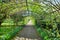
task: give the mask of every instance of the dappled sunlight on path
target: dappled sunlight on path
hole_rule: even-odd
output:
[[[32,21],[31,20],[26,24],[29,25],[33,25]]]
[[[29,38],[19,37],[21,38],[17,37],[13,39],[16,40],[39,40],[37,39],[33,39]]]

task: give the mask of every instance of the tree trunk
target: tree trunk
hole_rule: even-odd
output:
[[[1,21],[0,24],[1,26]]]

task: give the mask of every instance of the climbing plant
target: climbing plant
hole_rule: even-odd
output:
[[[22,4],[18,4],[11,2],[7,3],[0,3],[0,26],[4,19],[11,17],[9,16],[12,15],[16,12],[20,12],[19,11],[24,9],[25,11],[26,9],[26,8],[23,3],[23,6]],[[22,5],[22,6],[21,7],[21,5]]]
[[[31,14],[36,20],[36,25],[38,25],[38,26],[43,28],[47,30],[48,30],[49,37],[53,37],[53,40],[56,38],[58,40],[59,38],[58,37],[60,37],[59,34],[60,36],[60,34],[59,30],[60,32],[59,28],[60,20],[59,22],[60,18],[59,19],[60,15],[58,11],[55,10],[57,9],[55,9],[50,5],[46,4],[48,5],[41,3],[43,4],[35,3],[34,4],[30,4],[29,7],[29,8],[32,13]],[[50,39],[52,40],[52,38]],[[36,5],[35,6],[35,4],[36,4]],[[39,4],[39,5],[38,6],[38,4]],[[54,37],[55,37],[55,38],[54,39]]]
[[[16,22],[22,19],[23,17],[21,13],[20,14],[17,14],[17,12],[20,12],[18,11],[22,12],[23,10],[27,10],[27,11],[32,13],[28,16],[33,16],[35,20],[35,22],[38,28],[42,27],[40,28],[44,29],[48,34],[48,38],[51,37],[52,37],[51,40],[57,40],[55,39],[59,40],[60,34],[60,26],[59,28],[60,24],[60,1],[55,0],[51,1],[53,0],[40,0],[40,4],[37,0],[37,3],[36,1],[30,2],[32,1],[29,1],[25,3],[24,2],[20,4],[21,3],[11,2],[7,3],[1,2],[0,5],[0,26],[1,24],[6,18],[10,18],[14,20],[14,22]],[[26,1],[27,1],[28,0],[26,0]],[[22,5],[22,6],[21,7],[21,5]],[[39,29],[39,30],[40,30],[41,29]],[[46,37],[45,36],[45,38],[46,38]]]

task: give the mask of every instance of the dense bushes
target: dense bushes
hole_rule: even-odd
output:
[[[5,2],[2,3],[1,1],[0,6],[0,39],[3,40],[10,40],[8,39],[14,36],[15,36],[16,33],[22,29],[22,27],[25,23],[24,22],[24,18],[20,12],[21,9],[22,11],[22,8],[25,9],[25,7],[23,8],[24,7],[20,8],[21,6],[21,4],[16,4],[15,2],[3,3]],[[19,13],[18,14],[18,12],[19,12]]]
[[[60,31],[59,24],[60,24],[60,22],[57,22],[56,20],[54,20],[55,18],[54,19],[52,15],[50,19],[49,18],[48,19],[46,15],[42,22],[42,20],[39,20],[39,22],[36,22],[38,27],[40,27],[43,28],[44,31],[46,31],[48,33],[48,38],[46,39],[55,40],[56,39],[56,40],[60,40],[59,38],[60,37],[60,32],[59,32]],[[59,19],[57,18],[59,20]],[[56,15],[57,16],[57,15]],[[37,21],[38,21],[38,20]],[[40,23],[39,22],[40,22]],[[38,25],[39,25],[39,26]],[[51,37],[51,38],[50,38]]]
[[[12,15],[16,12],[19,12],[21,10],[20,5],[22,4],[17,4],[13,2],[8,2],[10,3],[0,3],[0,26],[1,24],[2,23],[4,19],[9,18],[10,18],[10,15]],[[23,8],[23,7],[22,6],[22,8]]]
[[[20,21],[20,25],[15,25],[14,20],[13,19],[6,19],[5,21],[3,21],[3,23],[1,24],[1,26],[0,26],[0,38],[1,40],[8,40],[11,39],[11,37],[15,36],[15,35],[18,31],[20,31],[23,27],[24,26],[24,23],[23,20],[22,21]],[[17,23],[19,23],[17,22]],[[21,23],[22,22],[22,23]]]
[[[50,40],[60,40],[59,37],[60,37],[60,27],[59,26],[60,26],[60,14],[59,14],[60,12],[57,11],[53,12],[55,10],[57,9],[54,7],[54,5],[53,5],[53,8],[52,5],[51,6],[48,4],[46,5],[42,3],[40,4],[40,3],[37,3],[35,2],[35,3],[33,2],[33,3],[31,3],[31,4],[29,3],[30,5],[28,7],[30,12],[31,11],[32,13],[31,13],[31,16],[33,16],[36,21],[35,22],[36,22],[36,24],[39,29],[38,28],[39,32],[42,32],[41,34],[41,36],[43,36],[43,38],[47,38],[43,40],[49,40],[50,37]],[[20,20],[19,18],[21,18],[22,21],[23,16],[20,15],[19,17],[17,14],[13,14],[18,11],[19,8],[20,9],[20,5],[15,3],[8,3],[8,4],[7,3],[0,3],[0,25],[1,25],[1,23],[4,21],[4,19],[9,18],[9,17],[14,20],[14,22],[16,22]],[[43,32],[41,30],[40,27],[44,30]],[[46,34],[47,33],[48,34],[47,37],[44,34]],[[59,7],[55,5],[56,7]],[[13,15],[11,16],[11,15]],[[45,32],[47,32],[45,33]],[[24,8],[23,8],[24,9]],[[55,9],[54,9],[55,8]],[[59,9],[59,8],[58,8]],[[10,15],[10,16],[9,15]],[[40,33],[39,33],[40,34]]]
[[[48,38],[43,40],[49,40],[50,39],[50,40],[60,40],[59,38],[60,37],[60,32],[59,32],[60,30],[59,29],[60,29],[59,25],[60,25],[60,21],[59,20],[60,20],[60,15],[59,12],[50,12],[53,11],[53,8],[52,7],[48,7],[48,6],[41,4],[38,6],[38,2],[37,5],[33,5],[34,6],[30,5],[30,7],[29,7],[31,10],[30,11],[32,11],[32,14],[31,14],[35,18],[36,21],[35,21],[38,28],[40,28],[41,26],[42,30],[39,29],[39,31],[41,31],[39,34],[41,34],[42,30],[44,30],[45,32],[42,33],[44,35],[46,31],[48,33],[48,35],[47,34]],[[44,37],[46,37],[45,35]],[[32,7],[31,6],[32,6]],[[49,9],[48,9],[49,8]],[[52,9],[51,8],[52,8]],[[48,10],[47,9],[48,9]]]

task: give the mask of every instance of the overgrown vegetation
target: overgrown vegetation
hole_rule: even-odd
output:
[[[27,9],[24,7],[20,8],[21,6],[21,4],[17,4],[14,2],[10,2],[6,3],[2,2],[0,4],[0,40],[10,40],[11,37],[15,36],[16,33],[22,29],[25,24],[24,22],[25,20],[21,13],[21,12],[24,8],[25,11]]]
[[[40,1],[38,0],[33,1],[33,2],[29,1],[25,3],[23,2],[21,4],[20,3],[16,3],[16,2],[8,2],[8,3],[4,3],[4,2],[2,2],[0,3],[0,27],[1,25],[6,25],[5,23],[6,23],[6,20],[8,24],[7,25],[9,24],[10,25],[10,22],[11,22],[12,25],[17,25],[20,24],[20,22],[23,24],[23,22],[21,22],[21,21],[26,18],[24,16],[22,16],[24,14],[22,13],[24,10],[26,11],[27,10],[29,12],[29,15],[28,16],[32,16],[35,19],[35,23],[37,30],[39,32],[40,36],[42,36],[44,40],[60,40],[60,1],[59,0],[40,0]],[[10,21],[10,22],[8,22],[9,20],[7,21],[7,19],[9,19],[14,21]],[[6,33],[9,32],[7,31]],[[15,29],[12,27],[13,29]],[[8,30],[10,30],[9,28]],[[3,34],[5,34],[4,32]],[[3,28],[0,28],[3,29]],[[40,29],[40,28],[42,28]],[[31,12],[31,13],[30,13]],[[26,22],[26,21],[25,21]],[[5,23],[4,22],[5,22]],[[42,30],[43,30],[43,31]],[[0,34],[1,35],[1,34]]]
[[[46,1],[42,1],[42,3],[40,4],[39,3],[36,3],[34,2],[34,4],[29,5],[29,7],[31,10],[30,10],[33,13],[31,14],[35,18],[36,21],[35,21],[37,26],[37,29],[40,35],[40,37],[42,35],[43,38],[45,38],[43,40],[60,40],[60,27],[59,26],[60,25],[60,21],[59,21],[60,20],[60,14],[59,14],[60,12],[58,11],[57,10],[59,9],[59,6],[56,6],[60,4],[57,4],[57,5],[53,4],[53,2],[48,0]],[[52,7],[57,7],[58,9],[56,9]],[[43,35],[46,35],[46,33],[47,33],[47,37]],[[48,4],[44,2],[48,2]],[[42,28],[42,29],[39,29],[39,28]],[[42,30],[44,30],[42,31]],[[47,32],[45,33],[45,32]],[[54,1],[54,0],[53,1]],[[52,4],[51,3],[52,3]],[[51,5],[50,4],[51,4]],[[52,5],[53,5],[53,6]],[[55,6],[54,5],[55,5]],[[42,32],[42,33],[41,32]]]

